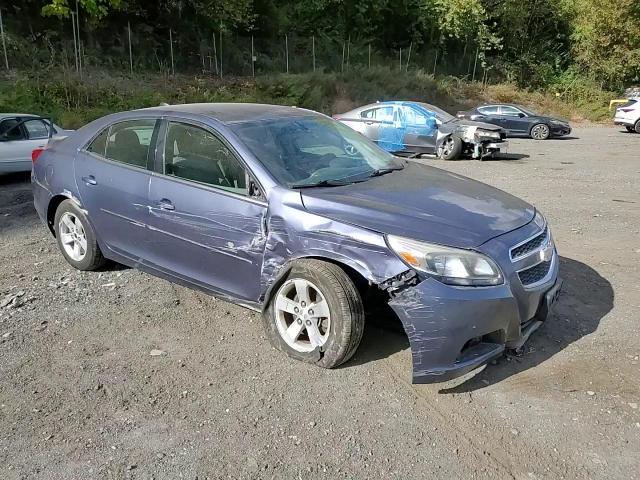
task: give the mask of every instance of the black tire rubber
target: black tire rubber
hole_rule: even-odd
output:
[[[639,134],[640,134],[640,118],[639,121],[638,119],[634,125],[634,131]]]
[[[631,133],[635,133],[636,131],[634,127],[632,126],[630,126],[626,125],[625,127],[627,131],[627,132]]]
[[[54,229],[58,246],[62,254],[70,265],[79,270],[86,271],[92,271],[101,268],[106,262],[106,261],[97,243],[95,233],[91,225],[83,211],[71,200],[65,200],[61,202],[56,211],[54,219]],[[73,213],[80,221],[85,232],[87,243],[87,250],[86,254],[82,260],[76,261],[68,256],[61,242],[60,237],[59,225],[61,216],[67,212]]]
[[[459,158],[462,152],[463,147],[463,143],[461,138],[452,135],[450,138],[454,142],[451,151],[446,155],[442,150],[440,157],[445,160],[450,161],[455,160]]]
[[[365,318],[363,303],[360,295],[353,282],[343,269],[334,264],[314,259],[303,259],[295,262],[284,281],[295,278],[305,279],[315,284],[320,290],[328,303],[331,316],[330,333],[327,342],[322,349],[318,348],[311,352],[298,352],[289,346],[280,335],[276,325],[274,308],[279,288],[276,290],[268,306],[263,315],[265,330],[269,339],[273,346],[293,358],[325,368],[334,368],[349,360],[356,351],[360,343],[364,332]]]
[[[546,124],[542,123],[537,123],[539,124],[534,124],[530,130],[530,137],[535,140],[547,140],[551,135],[551,131],[550,127]],[[543,125],[547,127],[547,135],[543,137],[539,138],[537,138],[533,137],[532,133],[534,129],[541,125]]]

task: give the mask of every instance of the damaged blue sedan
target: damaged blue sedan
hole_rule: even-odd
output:
[[[276,347],[296,359],[327,368],[343,364],[356,352],[364,331],[366,302],[385,302],[396,312],[409,338],[413,360],[413,381],[422,384],[457,377],[502,354],[505,348],[518,348],[548,318],[559,291],[558,256],[545,218],[529,204],[499,190],[461,176],[391,155],[357,132],[323,115],[299,108],[249,104],[194,104],[151,108],[111,115],[94,121],[62,141],[51,140],[45,149],[34,150],[32,178],[36,210],[70,265],[81,270],[95,270],[112,260],[262,312],[268,337]]]

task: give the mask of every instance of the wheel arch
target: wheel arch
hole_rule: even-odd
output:
[[[368,286],[374,283],[370,272],[346,258],[340,258],[318,255],[306,255],[293,258],[286,263],[280,270],[278,274],[265,291],[262,306],[262,311],[265,311],[276,292],[283,283],[296,262],[303,260],[318,260],[333,264],[341,268],[353,282],[360,294],[362,295]]]
[[[54,221],[56,212],[59,206],[63,201],[68,200],[72,200],[79,208],[83,208],[78,198],[74,196],[71,192],[65,191],[65,192],[54,195],[49,201],[47,208],[46,220],[48,228],[55,238],[55,234]]]

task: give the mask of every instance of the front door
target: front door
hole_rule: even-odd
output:
[[[500,106],[500,112],[501,126],[509,132],[513,134],[528,134],[529,128],[529,120],[522,111],[514,107],[506,105]]]
[[[148,195],[151,172],[147,167],[153,163],[155,137],[159,123],[155,119],[126,120],[110,126],[101,132],[86,148],[79,151],[74,162],[76,181],[81,201],[88,214],[99,239],[109,249],[136,262],[145,258],[145,250],[147,245]]]
[[[407,150],[417,153],[434,153],[436,149],[437,130],[437,126],[435,113],[424,109],[418,109],[404,104],[401,108],[406,128],[405,133],[404,140]]]
[[[207,127],[170,120],[167,124],[160,172],[152,177],[149,190],[150,208],[150,237],[149,260],[156,268],[222,294],[250,301],[257,301],[260,293],[260,275],[264,253],[265,235],[262,224],[268,207],[265,201],[249,194],[250,175],[238,157],[218,134]]]

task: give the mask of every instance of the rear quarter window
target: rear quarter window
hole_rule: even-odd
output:
[[[106,142],[108,137],[108,133],[109,127],[107,127],[88,145],[86,149],[87,151],[104,157],[106,149]]]

